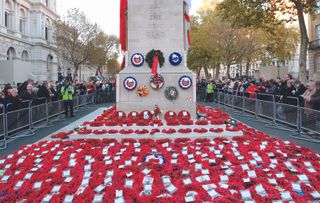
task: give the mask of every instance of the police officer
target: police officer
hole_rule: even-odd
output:
[[[69,111],[70,113],[70,117],[74,117],[73,108],[73,96],[75,92],[75,90],[70,80],[69,80],[62,86],[61,91],[62,97],[64,104],[65,111],[65,115],[67,118]]]

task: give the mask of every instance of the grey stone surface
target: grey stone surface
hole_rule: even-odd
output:
[[[196,91],[194,74],[186,67],[185,43],[183,5],[183,0],[130,0],[128,7],[128,43],[127,66],[119,75],[117,79],[117,86],[117,108],[128,113],[132,111],[153,110],[156,103],[164,112],[171,110],[178,112],[182,110],[187,110],[191,113],[193,118],[195,118],[196,106]],[[134,53],[140,53],[145,56],[151,49],[159,49],[164,53],[165,63],[161,70],[161,74],[165,79],[165,86],[160,90],[153,90],[149,83],[151,75],[151,71],[146,62],[142,67],[134,67],[131,63],[131,58]],[[150,91],[149,95],[145,97],[140,97],[136,90],[132,91],[128,91],[123,87],[123,82],[128,75],[136,78],[138,82],[138,86],[142,86],[147,85]],[[179,96],[177,100],[173,102],[166,99],[164,93],[166,87],[173,86],[177,88],[179,92]],[[180,88],[178,82],[180,77],[185,75],[193,78],[194,82],[193,87],[187,90]],[[169,57],[172,52],[177,52],[181,54],[183,58],[183,62],[178,66],[172,66],[169,62]]]

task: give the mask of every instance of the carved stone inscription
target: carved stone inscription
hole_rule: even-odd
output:
[[[147,18],[147,22],[148,28],[146,31],[146,37],[149,39],[162,39],[166,37],[166,34],[164,30],[167,28],[166,24],[164,23],[163,14],[164,14],[163,9],[165,7],[162,0],[151,0],[148,10]]]

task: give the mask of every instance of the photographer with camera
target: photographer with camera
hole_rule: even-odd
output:
[[[75,92],[75,88],[72,85],[71,81],[69,80],[62,86],[61,91],[62,97],[64,104],[65,111],[65,115],[67,118],[69,111],[70,113],[70,117],[74,117],[73,108],[73,97]]]

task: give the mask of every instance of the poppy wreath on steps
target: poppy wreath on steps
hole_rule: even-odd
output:
[[[166,112],[165,116],[165,120],[168,122],[170,122],[177,121],[178,117],[178,115],[173,111],[170,111]]]
[[[149,124],[150,121],[152,120],[153,116],[151,112],[148,110],[144,110],[146,111],[142,111],[139,115],[139,120],[142,121],[147,122]]]
[[[139,113],[135,111],[131,112],[130,112],[128,116],[128,119],[134,123],[136,123],[139,118]]]
[[[178,117],[178,118],[180,122],[183,121],[187,121],[191,119],[191,115],[188,111],[184,110],[183,110],[179,112]]]
[[[151,69],[153,65],[154,59],[155,56],[158,55],[159,63],[160,67],[164,67],[163,66],[165,62],[165,60],[163,52],[159,50],[152,49],[152,50],[147,53],[146,58],[145,60],[149,67]]]

